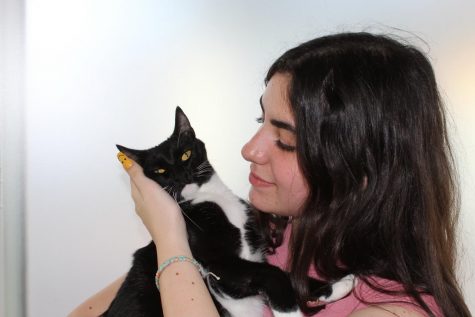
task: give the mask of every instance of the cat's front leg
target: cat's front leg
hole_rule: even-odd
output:
[[[273,309],[273,316],[276,317],[302,317],[304,316],[300,310],[298,308],[296,311],[292,312],[284,312],[274,311]]]
[[[326,303],[333,302],[337,300],[341,299],[348,295],[353,289],[356,286],[357,280],[354,275],[350,274],[343,278],[331,284],[330,283],[331,290],[331,294],[325,294],[319,297],[318,300]]]
[[[321,307],[328,303],[336,301],[345,297],[353,290],[356,285],[357,281],[354,275],[350,274],[339,280],[331,284],[327,284],[316,280],[311,279],[310,282],[311,286],[316,294],[321,294],[316,302],[318,302]],[[303,315],[300,310],[292,312],[285,312],[277,311],[273,310],[274,317],[299,317]]]
[[[210,286],[216,293],[225,295],[222,298],[231,298],[238,299],[251,296],[260,296],[265,299],[276,317],[296,317],[303,316],[298,307],[294,291],[293,291],[288,274],[276,267],[266,263],[254,262],[235,257],[227,259],[220,259],[220,261],[212,263],[209,269],[222,278],[220,280],[210,279]]]

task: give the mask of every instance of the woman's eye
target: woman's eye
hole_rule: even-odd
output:
[[[184,152],[182,155],[181,159],[182,161],[186,161],[190,158],[191,154],[191,150],[187,150],[189,151]]]
[[[155,169],[154,172],[156,174],[163,174],[167,171],[165,169],[161,168],[157,169]]]
[[[264,123],[264,119],[261,115],[261,117],[256,118],[256,122],[260,124]]]
[[[278,147],[283,150],[289,152],[294,152],[296,150],[296,146],[289,145],[284,143],[280,140],[276,140],[275,142]]]

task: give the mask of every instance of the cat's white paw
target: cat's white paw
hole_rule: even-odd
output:
[[[357,284],[357,280],[354,275],[351,274],[346,276],[332,285],[332,294],[328,297],[322,296],[318,299],[324,302],[332,302],[340,299],[344,297],[351,292],[356,285]]]
[[[301,317],[305,316],[300,312],[302,311],[299,310],[292,312],[281,312],[273,311],[273,313],[274,317]]]

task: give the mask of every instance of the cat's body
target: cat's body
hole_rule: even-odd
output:
[[[206,270],[218,276],[219,280],[210,274],[204,277],[221,316],[229,316],[262,317],[264,302],[270,306],[275,316],[302,316],[287,274],[279,269],[265,262],[266,241],[256,221],[255,213],[249,204],[232,193],[221,181],[207,160],[204,144],[195,138],[193,130],[181,109],[177,108],[175,130],[169,139],[153,149],[142,151],[132,150],[119,146],[120,150],[140,164],[144,169],[144,174],[153,179],[170,192],[179,203],[186,221],[188,238],[193,256]],[[163,316],[158,290],[155,286],[154,277],[157,270],[156,246],[152,243],[134,253],[133,265],[113,302],[104,316]],[[322,296],[331,296],[332,286],[315,282],[320,288]]]

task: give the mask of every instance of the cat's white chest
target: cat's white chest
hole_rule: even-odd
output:
[[[181,193],[182,197],[186,200],[193,200],[196,196],[200,187],[196,184],[187,184],[183,189]]]
[[[184,187],[181,193],[182,197],[193,204],[209,201],[217,204],[223,210],[231,224],[232,224],[241,231],[241,245],[242,247],[240,255],[241,258],[254,261],[262,261],[262,255],[258,254],[252,253],[248,243],[244,236],[245,233],[243,229],[247,221],[246,206],[227,188],[216,174],[214,174],[209,181],[201,186],[194,184],[189,184]]]

